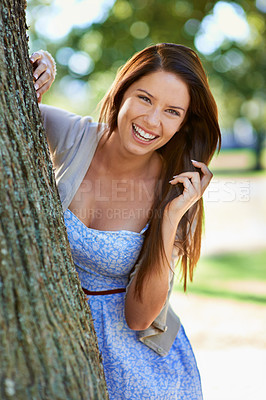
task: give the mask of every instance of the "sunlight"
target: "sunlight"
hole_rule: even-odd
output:
[[[43,9],[42,10],[41,17],[37,19],[35,27],[39,34],[53,40],[57,40],[61,39],[69,33],[72,28],[76,26],[83,27],[88,26],[90,23],[99,21],[103,19],[107,10],[114,4],[114,0],[100,0],[96,1],[92,0],[54,0],[51,5]]]
[[[202,21],[200,29],[195,39],[195,45],[200,52],[207,55],[212,53],[222,44],[225,39],[234,40],[238,42],[246,42],[248,39],[250,34],[250,30],[245,13],[241,6],[235,3],[229,3],[221,1],[214,6],[213,13],[205,17]]]

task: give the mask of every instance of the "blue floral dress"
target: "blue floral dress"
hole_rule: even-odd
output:
[[[125,293],[116,293],[114,294],[89,296],[89,302],[102,358],[110,400],[202,400],[202,395],[200,378],[193,352],[182,325],[167,356],[162,357],[138,340],[136,332],[128,328],[124,314]],[[73,259],[83,287],[88,290],[97,291],[125,288],[128,283],[129,274],[137,259],[144,239],[143,234],[146,228],[140,233],[125,230],[115,231],[100,231],[86,227],[68,208],[64,214]]]

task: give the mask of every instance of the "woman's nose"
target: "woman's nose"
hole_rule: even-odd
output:
[[[158,109],[156,108],[152,108],[154,109],[149,110],[146,114],[144,118],[145,122],[151,126],[152,127],[156,127],[160,125],[160,113]]]

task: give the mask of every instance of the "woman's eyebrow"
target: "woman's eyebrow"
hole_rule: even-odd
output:
[[[168,107],[175,109],[180,109],[184,111],[185,113],[185,109],[179,106],[175,106],[169,105]]]
[[[150,93],[143,89],[137,89],[137,90],[145,93],[151,97],[152,98],[154,98],[154,96],[150,94]]]
[[[137,89],[137,91],[140,91],[145,93],[152,98],[154,98],[154,96],[152,95],[147,91],[143,89],[139,89],[141,88]],[[168,107],[176,109],[180,109],[184,111],[185,113],[185,109],[179,106],[176,106],[168,105]]]

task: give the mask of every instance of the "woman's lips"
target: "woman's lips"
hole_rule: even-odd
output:
[[[132,126],[132,128],[134,139],[140,143],[144,144],[148,144],[155,140],[158,136],[155,135],[148,132],[141,128],[137,125],[133,123]]]

